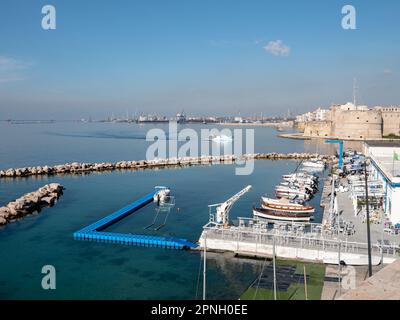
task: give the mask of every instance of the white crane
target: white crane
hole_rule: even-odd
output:
[[[227,227],[229,223],[229,213],[234,203],[242,196],[249,191],[252,187],[251,184],[236,194],[226,201],[225,202],[211,205],[209,205],[210,215],[210,222],[214,222],[219,225],[222,225],[223,227]],[[211,212],[213,208],[215,208],[215,212]]]

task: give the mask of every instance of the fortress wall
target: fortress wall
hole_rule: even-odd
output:
[[[333,108],[333,112],[331,113],[333,126],[332,131],[332,135],[339,138],[349,139],[353,138],[357,139],[372,138],[382,138],[382,115],[380,110],[341,110],[337,108]]]
[[[331,136],[331,128],[332,126],[330,121],[314,121],[316,122],[311,122],[306,124],[304,131],[304,135],[306,136],[313,137],[327,137]]]
[[[386,136],[392,134],[399,136],[400,136],[400,108],[382,108],[383,130],[383,136]]]

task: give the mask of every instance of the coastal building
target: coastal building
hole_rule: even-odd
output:
[[[386,215],[392,223],[393,225],[400,224],[400,161],[396,159],[396,155],[400,155],[400,143],[390,142],[369,142],[364,144],[364,154],[370,158],[371,164],[372,174],[374,178],[383,182],[385,193],[384,208]]]
[[[327,121],[325,120],[329,119],[330,111],[331,110],[319,108],[315,111],[315,121]]]
[[[400,137],[400,107],[378,107],[370,108],[367,106],[357,106],[350,102],[345,104],[333,104],[329,110],[325,109],[318,109],[311,113],[307,113],[296,118],[297,127],[304,131],[304,136],[309,137],[326,137],[347,140],[366,140],[380,139],[384,137],[391,138]]]

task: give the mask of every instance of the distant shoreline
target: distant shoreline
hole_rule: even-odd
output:
[[[275,127],[279,127],[292,128],[293,126],[286,123],[278,122],[279,123],[270,122],[268,123],[215,123],[219,125],[232,126],[258,126]]]
[[[400,140],[395,138],[368,138],[364,139],[356,138],[344,138],[332,137],[328,136],[324,137],[304,136],[303,133],[288,133],[286,134],[279,134],[278,137],[282,138],[298,140],[310,140],[314,139],[331,140],[355,141],[364,142],[362,141],[367,141],[371,142],[376,141],[397,142],[400,143]]]

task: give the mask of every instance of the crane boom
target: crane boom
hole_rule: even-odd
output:
[[[222,203],[212,205],[208,206],[211,207],[209,208],[216,207],[216,220],[217,224],[220,224],[224,226],[227,226],[229,222],[229,213],[234,203],[238,200],[246,193],[252,188],[251,184],[233,196],[224,202]]]

